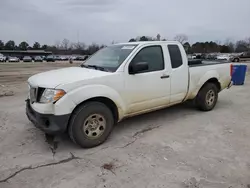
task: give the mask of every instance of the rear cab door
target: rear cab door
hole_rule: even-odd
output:
[[[171,68],[170,75],[170,83],[171,87],[170,98],[170,104],[173,104],[182,102],[186,96],[188,91],[189,83],[189,70],[187,56],[185,51],[183,47],[180,43],[174,43],[174,41],[171,45],[171,43],[166,43],[164,46],[165,51],[168,51],[165,53],[166,59],[167,60],[165,60],[167,64],[170,64],[170,70]]]

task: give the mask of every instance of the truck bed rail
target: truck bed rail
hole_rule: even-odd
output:
[[[212,60],[214,61],[206,60],[195,59],[193,60],[188,60],[188,66],[191,67],[203,66],[212,65],[220,64],[231,63],[230,61],[220,60]]]

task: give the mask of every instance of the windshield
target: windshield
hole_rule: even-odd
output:
[[[130,45],[115,45],[108,47],[104,48],[100,50],[86,61],[83,65],[86,67],[99,67],[111,72],[115,72],[118,68],[129,55],[137,45]]]

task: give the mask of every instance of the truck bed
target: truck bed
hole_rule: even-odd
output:
[[[208,80],[212,77],[214,77],[218,80],[221,85],[221,89],[223,89],[227,87],[231,79],[230,70],[230,63],[226,61],[206,61],[196,60],[196,62],[195,63],[192,59],[192,62],[189,61],[189,76],[190,74],[189,81],[190,81],[188,97],[189,99],[193,99],[196,95],[204,83],[204,82]],[[209,65],[211,66],[206,66]]]

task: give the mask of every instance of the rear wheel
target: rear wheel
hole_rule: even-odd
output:
[[[233,62],[239,62],[239,58],[235,58]]]
[[[218,96],[218,90],[217,86],[213,83],[208,83],[202,87],[198,94],[196,98],[196,104],[198,108],[199,109],[203,111],[208,111],[212,110],[215,106],[217,102]]]
[[[89,102],[84,104],[77,108],[77,109],[72,115],[68,130],[69,135],[72,140],[77,144],[84,148],[89,148],[97,146],[103,143],[108,137],[113,129],[114,121],[113,115],[111,111],[105,104],[98,102]]]

